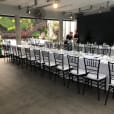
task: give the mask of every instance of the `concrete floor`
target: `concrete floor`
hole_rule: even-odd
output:
[[[110,96],[107,106],[104,106],[104,99],[105,97],[103,91],[101,95],[102,97],[100,101],[97,100],[96,91],[92,90],[87,91],[83,97],[81,94],[78,94],[76,88],[74,84],[72,84],[70,88],[68,88],[64,87],[62,81],[58,79],[56,85],[53,79],[51,81],[47,75],[47,73],[39,71],[35,72],[32,72],[23,68],[23,70],[20,66],[10,63],[4,62],[4,59],[0,59],[0,114],[114,114],[114,100]]]

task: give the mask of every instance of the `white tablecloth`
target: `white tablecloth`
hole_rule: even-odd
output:
[[[33,50],[36,49],[43,51],[49,51],[50,53],[50,57],[51,61],[55,62],[54,61],[54,57],[53,53],[60,53],[64,54],[64,64],[68,65],[67,55],[78,56],[79,56],[80,60],[79,58],[79,66],[81,69],[85,69],[84,65],[84,61],[83,58],[86,57],[84,58],[89,58],[100,59],[101,61],[100,68],[99,72],[102,74],[105,74],[107,77],[107,84],[108,82],[109,73],[108,66],[108,61],[112,60],[111,57],[107,56],[103,56],[94,54],[95,55],[90,54],[86,54],[81,52],[71,51],[62,50],[52,49],[45,48],[41,47],[37,47],[25,46],[20,46],[22,50],[23,54],[25,54],[25,48],[30,47],[31,52],[31,56],[34,57],[34,53]]]

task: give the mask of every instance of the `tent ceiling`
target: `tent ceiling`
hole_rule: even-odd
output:
[[[74,10],[74,13],[77,9],[82,8],[86,6],[94,5],[99,4],[106,3],[108,1],[112,4],[113,4],[114,0],[63,0],[59,0],[59,8],[54,10],[59,11],[69,11],[73,12]],[[0,0],[0,4],[9,5],[13,7],[14,6],[18,6],[25,7],[34,5],[34,0]],[[34,7],[46,6],[45,5],[53,3],[54,0],[37,0],[37,6]],[[50,5],[46,7],[42,7],[49,10],[53,10],[53,6],[51,5]],[[48,1],[50,2],[47,2]]]

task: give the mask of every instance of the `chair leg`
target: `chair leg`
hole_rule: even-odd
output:
[[[113,89],[112,97],[114,100],[114,87]]]
[[[92,80],[90,80],[91,87],[92,89]]]
[[[84,78],[83,88],[82,93],[83,96],[85,93],[86,83],[86,79]]]
[[[103,105],[107,105],[107,101],[108,101],[109,94],[111,87],[109,85],[109,88],[107,92],[105,100],[105,104]]]
[[[9,62],[11,62],[11,53],[9,57]]]
[[[37,69],[38,67],[36,65],[36,63],[34,63],[34,68],[37,73]]]
[[[79,77],[77,75],[77,88],[79,94],[80,92],[80,88]]]
[[[67,82],[67,88],[69,88],[70,84],[70,80],[71,74],[69,72],[69,78]]]
[[[106,86],[107,87],[106,83],[106,79],[105,78],[104,87],[104,91],[106,95],[106,88],[107,90]]]
[[[31,60],[30,63],[31,73],[33,71],[32,62]]]
[[[50,74],[51,74],[51,68],[49,66],[49,78],[51,81],[51,77],[52,78]]]
[[[64,85],[65,87],[65,81],[64,70],[63,72],[63,77]]]
[[[97,89],[98,101],[100,100],[100,93],[99,82],[97,82]]]
[[[55,79],[54,79],[56,83],[56,78],[58,74],[58,70],[56,68],[55,75]]]
[[[23,66],[25,63],[24,59],[21,59],[20,63],[21,61],[21,66],[23,69]]]
[[[9,54],[7,54],[7,62],[9,62]]]
[[[28,67],[28,60],[26,60],[26,70]]]
[[[88,79],[86,79],[87,85],[89,89],[90,86],[90,80]]]
[[[4,63],[5,61],[5,52],[4,54]]]

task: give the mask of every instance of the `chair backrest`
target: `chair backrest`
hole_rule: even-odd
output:
[[[11,46],[11,47],[13,54],[14,55],[18,56],[17,47],[15,46]]]
[[[85,68],[86,73],[89,73],[97,75],[97,79],[99,79],[99,72],[100,64],[100,60],[94,59],[92,59],[84,58],[84,62]]]
[[[91,53],[91,45],[87,44],[85,44],[84,47],[84,52],[87,53]]]
[[[74,49],[75,51],[79,51],[79,44],[74,44]]]
[[[9,51],[10,47],[10,45],[2,45],[2,49],[6,51]]]
[[[91,45],[91,53],[94,54],[98,54],[98,52],[99,46],[97,45]]]
[[[111,84],[111,80],[113,79],[114,81],[114,63],[110,62],[108,62],[109,75],[109,84]]]
[[[53,43],[51,42],[46,42],[45,45],[47,48],[53,48]]]
[[[78,57],[67,55],[68,61],[69,69],[72,69],[77,71],[77,75],[78,74],[79,68],[79,57]]]
[[[2,45],[2,49],[4,52],[4,56],[7,52],[7,54],[10,54],[10,45]]]
[[[19,57],[22,57],[21,47],[17,47],[17,52]]]
[[[99,48],[99,54],[106,55],[110,56],[111,54],[111,47],[106,45],[107,46],[102,46],[100,50]]]
[[[68,45],[68,51],[71,51],[72,49],[72,42],[69,42]]]
[[[9,47],[8,51],[10,55],[12,53],[12,49],[10,44],[9,46]]]
[[[50,55],[48,51],[42,51],[42,55],[44,64],[46,64],[47,63],[50,67]]]
[[[66,42],[64,45],[64,50],[68,50],[68,46]]]
[[[57,65],[61,65],[63,70],[64,68],[64,55],[63,54],[55,53],[54,54],[54,58],[56,66]]]
[[[53,48],[53,42],[50,42],[49,45],[50,45],[49,48]]]
[[[78,51],[80,51],[78,52],[83,51],[83,46],[82,46],[78,43],[76,44],[74,44],[74,50]]]
[[[41,62],[41,54],[40,50],[38,50],[34,49],[34,52],[35,60]]]
[[[31,57],[30,48],[25,48],[25,50],[26,58],[31,60]]]
[[[60,49],[64,49],[64,43],[62,41],[60,44]]]
[[[54,48],[57,49],[59,48],[59,43],[55,42],[57,43],[54,43]]]

